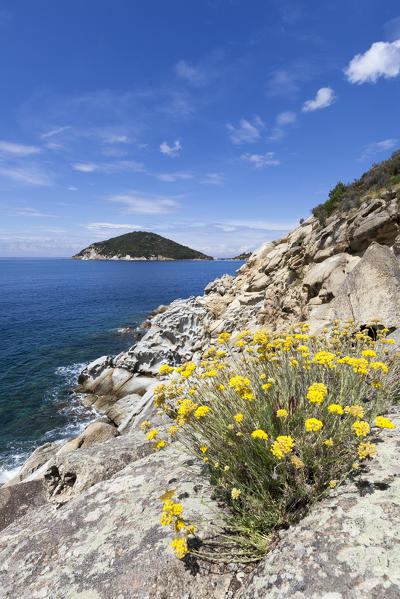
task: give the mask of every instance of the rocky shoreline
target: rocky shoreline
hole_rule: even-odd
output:
[[[386,432],[383,456],[362,471],[359,479],[344,486],[332,497],[315,506],[307,518],[282,535],[282,540],[250,575],[249,568],[235,565],[220,567],[204,562],[180,562],[170,553],[165,533],[159,528],[159,495],[177,481],[190,519],[210,519],[210,523],[200,535],[205,540],[214,534],[218,508],[200,500],[209,493],[207,478],[199,471],[185,469],[186,459],[172,447],[156,455],[138,427],[147,418],[162,431],[165,426],[153,407],[153,393],[160,365],[199,361],[205,348],[222,332],[263,328],[275,329],[307,319],[314,334],[332,325],[335,319],[353,318],[361,328],[378,316],[396,341],[400,342],[400,212],[395,193],[366,201],[352,216],[333,215],[324,227],[312,216],[279,241],[264,243],[233,276],[227,275],[208,284],[203,296],[179,299],[157,310],[146,323],[145,333],[131,349],[113,358],[104,355],[86,367],[78,378],[78,391],[86,394],[85,401],[105,415],[87,427],[82,434],[62,445],[47,444],[35,450],[15,478],[0,488],[0,577],[5,598],[91,599],[124,598],[237,599],[258,598],[339,599],[397,597],[400,591],[400,554],[395,544],[400,525],[397,457],[398,429]],[[398,419],[397,407],[391,419]]]

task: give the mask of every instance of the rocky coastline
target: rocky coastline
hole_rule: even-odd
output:
[[[199,469],[185,467],[188,460],[173,447],[154,455],[138,425],[147,418],[162,431],[165,426],[153,405],[153,389],[158,383],[157,374],[162,363],[178,365],[188,360],[199,361],[203,352],[221,332],[266,328],[275,330],[298,321],[309,321],[312,332],[318,333],[338,320],[353,318],[360,328],[378,317],[396,342],[400,343],[400,214],[396,193],[388,192],[365,202],[351,215],[334,214],[323,226],[313,215],[277,242],[265,242],[233,276],[226,275],[208,284],[203,296],[178,299],[154,311],[143,327],[144,334],[131,349],[114,357],[102,356],[87,366],[79,376],[78,391],[85,394],[85,402],[105,414],[64,445],[46,444],[36,450],[13,479],[0,488],[0,574],[4,598],[106,599],[111,598],[246,599],[254,598],[339,599],[394,598],[400,594],[400,551],[396,545],[400,522],[400,472],[396,456],[399,440],[399,409],[394,407],[391,416],[398,428],[387,432],[383,452],[372,465],[364,468],[355,482],[348,483],[314,507],[305,519],[282,534],[277,544],[255,568],[244,564],[219,565],[196,560],[178,561],[168,549],[168,540],[159,526],[159,495],[178,480],[186,511],[192,519],[201,518],[210,522],[200,535],[205,541],[213,536],[220,506],[201,501],[209,492],[208,480]]]

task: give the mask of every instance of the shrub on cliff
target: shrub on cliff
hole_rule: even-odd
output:
[[[353,182],[348,184],[343,184],[340,180],[337,184],[329,193],[328,200],[312,209],[313,215],[318,218],[323,226],[327,218],[337,210],[349,211],[360,206],[362,199],[367,194],[373,194],[378,192],[383,188],[387,188],[400,183],[400,150],[393,153],[390,159],[374,165],[358,179]]]
[[[376,446],[370,439],[381,428],[393,426],[389,420],[377,416],[384,409],[386,397],[394,391],[397,355],[391,358],[387,348],[393,341],[385,338],[386,330],[379,331],[375,340],[349,322],[318,337],[308,334],[308,324],[278,335],[263,331],[239,333],[232,346],[229,333],[220,334],[218,347],[209,347],[199,368],[190,362],[178,368],[163,366],[160,373],[178,375],[167,384],[163,383],[156,388],[155,404],[175,420],[168,430],[169,438],[178,438],[184,449],[204,463],[217,497],[229,504],[231,510],[227,520],[231,536],[240,547],[235,554],[241,559],[257,559],[266,549],[275,531],[299,519],[311,504],[342,482],[350,473],[355,473],[360,463],[375,456]],[[173,542],[177,555],[182,558],[188,552],[187,537],[196,533],[193,523],[189,524],[184,518],[182,504],[174,503],[172,491],[161,498],[163,502],[162,524],[172,527],[177,534]],[[146,421],[141,425],[156,450],[162,449],[168,442]]]

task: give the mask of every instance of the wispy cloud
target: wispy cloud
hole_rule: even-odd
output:
[[[207,173],[198,181],[202,184],[209,185],[223,185],[225,178],[221,173]]]
[[[67,130],[71,129],[71,127],[69,126],[63,126],[55,128],[47,132],[42,134],[40,138],[45,139],[50,138],[59,134]]]
[[[175,182],[179,180],[190,180],[194,178],[194,176],[192,173],[182,172],[175,172],[173,173],[163,173],[155,174],[154,176],[158,179],[164,182]]]
[[[245,143],[251,143],[255,142],[261,138],[261,132],[265,126],[263,121],[259,116],[255,116],[251,122],[245,119],[241,119],[240,123],[236,127],[229,123],[226,126],[230,134],[230,138],[233,143],[238,145]]]
[[[269,141],[277,141],[285,136],[287,131],[286,130],[287,127],[294,124],[297,119],[297,114],[291,111],[283,111],[277,115],[275,123],[277,123],[268,137]]]
[[[264,154],[254,154],[246,153],[240,156],[241,159],[249,162],[256,168],[261,168],[267,166],[276,166],[280,164],[279,160],[275,158],[275,152],[268,152]]]
[[[318,90],[314,99],[309,100],[304,103],[302,107],[302,112],[309,112],[328,107],[334,103],[337,99],[332,88],[328,87],[323,87]]]
[[[71,165],[74,170],[85,173],[89,173],[98,170],[99,166],[97,164],[91,163],[74,163]]]
[[[398,140],[396,139],[388,139],[377,142],[371,142],[364,148],[359,160],[362,161],[382,152],[388,151],[396,147]]]
[[[174,158],[178,156],[182,150],[182,146],[179,140],[175,140],[174,144],[170,146],[166,141],[163,141],[160,145],[160,149],[161,153],[170,157],[170,158]]]
[[[384,23],[383,29],[384,29],[387,38],[391,41],[399,40],[400,38],[400,16],[397,16]]]
[[[57,215],[53,214],[44,213],[37,210],[34,208],[26,207],[19,210],[13,215],[18,216],[40,217],[53,218],[58,218]]]
[[[15,143],[4,141],[0,141],[0,153],[15,156],[26,156],[40,153],[41,149],[35,146]]]
[[[52,185],[52,181],[49,175],[38,168],[32,167],[0,167],[0,176],[26,185],[48,186]]]
[[[108,198],[109,201],[124,205],[126,212],[131,213],[152,215],[168,213],[176,209],[180,205],[175,199],[162,196],[157,196],[146,194],[142,194],[138,192],[131,192],[131,193],[115,195]]]
[[[103,222],[96,222],[92,223],[89,223],[83,226],[89,230],[123,230],[125,229],[130,230],[139,229],[143,229],[143,227],[139,225],[135,224],[119,224]]]
[[[187,81],[191,84],[197,87],[202,87],[208,83],[208,78],[205,70],[199,67],[194,67],[184,60],[180,60],[175,66],[174,69],[177,76]]]
[[[71,165],[74,170],[85,173],[90,173],[95,171],[110,174],[121,171],[147,172],[142,163],[136,161],[124,160],[117,161],[98,163],[72,163]]]
[[[364,54],[357,54],[350,62],[348,66],[344,71],[350,83],[362,84],[366,82],[375,83],[380,77],[389,78],[393,78],[398,76],[400,72],[400,38],[392,42],[374,42],[371,46]]]
[[[293,221],[286,221],[278,222],[274,221],[250,220],[243,219],[239,220],[230,219],[223,222],[222,224],[235,227],[243,227],[253,229],[257,229],[275,231],[288,231],[292,229],[298,225],[298,223]]]

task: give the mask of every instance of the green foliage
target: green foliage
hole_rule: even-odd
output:
[[[178,438],[184,449],[205,465],[217,497],[231,508],[227,520],[229,530],[248,558],[258,557],[266,548],[266,540],[280,528],[286,527],[303,516],[311,504],[340,484],[347,476],[357,471],[359,463],[372,458],[378,450],[373,441],[380,429],[374,427],[394,428],[390,420],[375,418],[385,407],[388,396],[392,398],[398,377],[397,357],[391,358],[386,349],[392,341],[384,338],[385,331],[379,331],[375,341],[365,332],[359,332],[353,322],[318,338],[308,334],[307,324],[274,336],[266,331],[242,331],[232,345],[229,333],[221,333],[219,340],[222,347],[209,347],[199,368],[193,362],[176,369],[164,365],[160,371],[167,375],[174,371],[180,376],[155,389],[156,405],[176,421],[169,431]]]
[[[200,259],[211,260],[212,258],[200,252],[153,233],[147,232],[135,231],[105,241],[94,243],[90,247],[95,249],[99,253],[109,257],[116,255],[149,258],[153,256],[161,256],[175,260],[185,260]],[[85,250],[83,250],[76,256],[78,257],[84,254]]]
[[[329,199],[324,203],[317,205],[312,211],[313,215],[317,218],[324,227],[326,218],[338,210],[346,212],[359,207],[366,194],[372,194],[377,193],[381,190],[400,183],[400,150],[393,153],[390,159],[374,165],[358,179],[353,182],[348,184],[343,184],[340,180],[337,184],[329,193]]]

